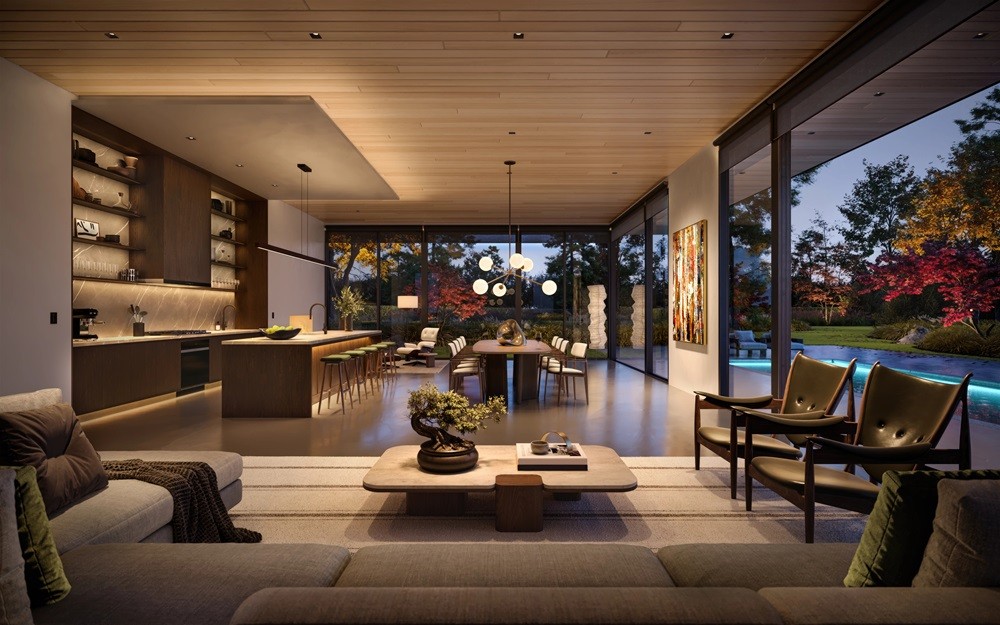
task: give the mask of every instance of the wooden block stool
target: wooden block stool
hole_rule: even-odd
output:
[[[324,366],[321,379],[320,398],[318,409],[318,414],[322,409],[322,404],[326,381],[329,374],[331,384],[327,398],[327,406],[329,410],[331,397],[338,392],[342,410],[346,415],[346,406],[344,396],[345,391],[351,401],[353,409],[353,395],[351,391],[352,380],[348,368],[348,363],[351,359],[350,355],[338,353],[325,356],[320,359]],[[333,382],[333,373],[331,368],[335,368],[337,373],[337,386]]]
[[[495,477],[496,531],[503,532],[538,532],[543,529],[542,506],[543,493],[541,476],[534,474],[502,474]]]

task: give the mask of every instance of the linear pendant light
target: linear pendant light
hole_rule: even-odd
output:
[[[305,254],[265,243],[257,243],[256,247],[262,251],[285,256],[289,258],[322,266],[334,270],[339,270],[338,266],[329,263],[323,260],[312,257]],[[306,164],[298,164],[297,166],[305,176],[307,182],[308,175],[313,170]],[[305,211],[304,218],[308,216],[308,195],[306,194],[304,203]],[[302,179],[300,174],[300,204],[302,204]],[[302,249],[304,238],[300,229],[300,249]]]

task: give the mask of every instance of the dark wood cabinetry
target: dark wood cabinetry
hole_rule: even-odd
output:
[[[206,208],[210,194],[211,180],[207,173],[188,165],[169,155],[153,155],[145,158],[144,186],[136,191],[143,205],[149,207],[144,221],[133,226],[137,231],[141,231],[146,250],[138,259],[140,274],[146,277],[173,283],[210,286],[211,278],[210,235],[210,216]]]
[[[72,349],[73,368],[72,403],[75,412],[83,414],[160,395],[176,392],[180,387],[180,340],[165,340],[79,346]]]

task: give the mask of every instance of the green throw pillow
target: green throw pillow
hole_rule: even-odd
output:
[[[35,467],[30,466],[8,467],[15,470],[15,490],[14,495],[19,539],[25,564],[25,578],[32,607],[37,607],[54,603],[64,598],[70,591],[71,587],[65,575],[60,557],[50,530],[44,502],[37,484]]]
[[[895,586],[910,586],[920,567],[924,552],[933,529],[933,521],[938,503],[937,484],[941,479],[1000,479],[1000,470],[964,471],[910,471],[906,472],[888,471],[883,475],[883,484],[843,584],[848,587]]]

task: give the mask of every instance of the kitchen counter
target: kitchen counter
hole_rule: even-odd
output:
[[[275,340],[262,336],[224,341],[222,345],[239,345],[248,346],[253,345],[273,347],[308,346],[316,346],[343,342],[361,338],[380,338],[382,334],[379,330],[359,331],[349,331],[331,330],[324,334],[321,330],[308,333],[301,333],[291,339],[283,340]]]
[[[253,334],[259,334],[260,329],[230,329],[226,330],[214,330],[204,334],[172,335],[160,335],[136,337],[132,336],[106,337],[100,337],[96,339],[72,339],[73,348],[80,347],[107,345],[111,344],[136,343],[156,341],[184,340],[189,339],[219,337]]]
[[[222,367],[222,417],[227,418],[310,418],[313,414],[313,407],[318,401],[324,366],[320,359],[327,355],[355,349],[381,340],[381,330],[346,331],[332,330],[325,334],[321,331],[301,334],[287,340],[274,340],[262,337],[221,341]]]

